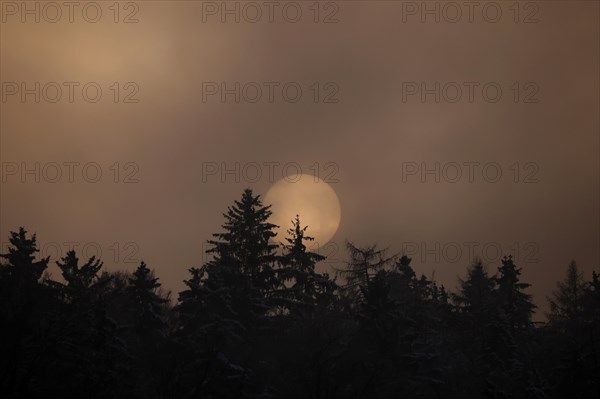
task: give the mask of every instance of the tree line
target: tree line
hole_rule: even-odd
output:
[[[63,277],[59,282],[47,273],[49,258],[37,259],[37,240],[23,228],[10,234],[10,246],[0,265],[0,362],[3,398],[321,398],[598,398],[600,394],[600,281],[597,272],[587,281],[574,262],[568,265],[565,277],[549,298],[548,322],[532,323],[535,306],[519,269],[509,254],[493,271],[475,258],[454,293],[412,269],[410,257],[391,255],[376,245],[362,246],[347,242],[348,258],[346,266],[332,275],[318,272],[315,266],[326,258],[306,248],[311,238],[297,216],[281,245],[274,244],[276,226],[269,222],[270,208],[249,189],[226,210],[222,232],[214,234],[210,244],[211,261],[190,269],[184,288],[173,301],[153,271],[143,261],[133,272],[105,271],[100,259],[80,260],[72,250],[56,263]]]

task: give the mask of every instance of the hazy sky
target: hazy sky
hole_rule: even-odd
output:
[[[499,265],[497,250],[515,255],[539,305],[563,276],[568,262],[575,258],[588,277],[600,265],[599,202],[599,3],[594,1],[461,2],[342,1],[334,2],[225,2],[175,1],[105,2],[75,2],[71,9],[60,2],[3,2],[0,38],[2,187],[0,197],[0,235],[5,250],[8,233],[22,225],[36,234],[47,255],[65,252],[72,241],[91,255],[100,249],[107,269],[133,269],[142,257],[155,270],[165,286],[178,293],[190,267],[201,265],[206,241],[222,225],[222,212],[247,186],[264,195],[274,180],[301,169],[328,179],[340,199],[343,219],[327,253],[342,261],[344,239],[360,244],[375,243],[412,254],[414,267],[453,290],[473,255],[482,256],[492,271]],[[256,164],[261,165],[262,177],[255,179]]]

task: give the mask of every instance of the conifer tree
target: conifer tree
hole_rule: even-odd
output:
[[[394,256],[388,257],[385,249],[378,249],[376,244],[364,247],[359,247],[348,241],[347,240],[346,246],[350,256],[346,269],[338,271],[346,278],[346,284],[345,288],[349,290],[354,296],[361,292],[364,298],[365,293],[369,288],[369,284],[372,278],[376,275],[378,271],[382,270],[394,260]]]
[[[184,282],[188,288],[180,294],[177,310],[182,322],[182,330],[189,337],[197,335],[210,338],[211,345],[222,345],[240,340],[240,334],[261,324],[270,309],[269,299],[275,289],[280,287],[273,265],[276,259],[275,249],[277,245],[269,241],[276,236],[273,230],[276,226],[267,221],[271,215],[270,206],[263,206],[259,196],[254,196],[250,189],[245,189],[241,199],[228,208],[223,226],[224,232],[213,234],[216,239],[208,241],[213,246],[206,252],[214,255],[213,259],[209,261],[200,268],[190,268],[192,277]]]
[[[473,335],[475,347],[478,351],[489,352],[491,349],[492,341],[497,337],[491,337],[491,335],[496,335],[497,313],[496,302],[496,283],[494,277],[489,275],[480,259],[475,259],[467,270],[467,278],[464,280],[460,280],[460,289],[459,293],[453,295],[453,301],[462,313],[465,323],[463,327]]]
[[[27,383],[30,370],[35,367],[42,367],[45,353],[43,349],[47,347],[47,334],[36,334],[46,324],[50,317],[52,298],[51,293],[39,282],[49,262],[49,258],[36,261],[35,254],[39,252],[35,233],[29,238],[26,231],[22,226],[18,232],[11,232],[9,252],[0,256],[7,261],[0,263],[0,318],[2,325],[0,329],[0,369],[2,392],[8,397],[25,397],[29,394],[30,388]],[[36,359],[42,361],[42,365],[36,363]]]
[[[276,258],[275,251],[278,245],[270,241],[277,235],[272,229],[279,227],[267,221],[272,213],[269,205],[263,206],[260,195],[254,195],[251,189],[247,189],[243,192],[241,200],[234,201],[234,205],[229,207],[227,212],[223,215],[226,221],[222,226],[225,232],[213,234],[216,239],[208,242],[214,246],[207,252],[215,254],[215,262],[232,263],[241,270],[243,274],[250,277],[251,284],[263,292],[267,292],[278,285],[273,270],[273,265]]]
[[[379,343],[380,350],[389,350],[397,343],[398,337],[398,324],[400,317],[398,304],[390,295],[390,286],[388,282],[388,272],[381,270],[370,278],[366,287],[361,287],[364,296],[364,300],[360,305],[360,309],[358,314],[362,329],[367,336]]]
[[[588,287],[587,293],[584,306],[586,318],[594,323],[595,323],[595,327],[600,334],[600,275],[596,271],[592,271],[592,279]]]
[[[284,290],[294,302],[302,307],[314,307],[318,302],[325,301],[331,301],[336,286],[334,282],[330,280],[328,274],[321,274],[315,271],[315,264],[326,259],[324,256],[307,250],[305,241],[312,241],[315,239],[305,234],[308,226],[302,227],[298,214],[292,222],[292,227],[287,230],[288,235],[285,239],[288,243],[283,245],[284,253],[280,258],[281,268],[277,270],[282,281],[292,285]]]
[[[38,252],[36,235],[34,233],[29,239],[27,236],[27,231],[21,226],[18,232],[10,232],[11,236],[9,240],[12,247],[8,247],[8,253],[0,255],[3,258],[7,261],[2,268],[2,278],[11,281],[11,284],[20,286],[24,285],[22,288],[34,286],[41,278],[48,265],[49,257],[35,262],[35,254]]]
[[[498,299],[498,304],[504,318],[508,323],[512,330],[525,327],[530,325],[531,320],[531,316],[536,306],[532,302],[532,295],[522,292],[531,285],[526,283],[520,282],[521,269],[516,266],[513,261],[512,256],[502,258],[502,265],[499,269],[499,275],[496,279]]]
[[[472,315],[479,321],[483,321],[487,319],[489,314],[493,312],[494,298],[494,292],[496,284],[495,279],[489,276],[480,259],[475,259],[471,266],[467,269],[467,278],[464,280],[460,280],[460,292],[454,296],[454,300],[459,306]]]
[[[134,330],[140,335],[145,335],[153,333],[161,333],[165,325],[164,316],[164,306],[168,299],[161,296],[159,290],[161,286],[158,278],[154,276],[154,272],[149,269],[143,260],[129,279],[129,284],[126,291],[132,301],[133,313],[135,320]]]
[[[410,265],[412,259],[404,255],[399,259],[397,260],[389,276],[392,291],[391,292],[392,296],[401,303],[408,304],[413,304],[418,301],[425,299],[426,295],[426,290],[429,283],[425,278],[418,279],[414,270]]]
[[[101,276],[100,271],[104,263],[99,259],[92,257],[84,264],[80,267],[78,258],[75,251],[71,250],[60,260],[56,262],[66,283],[62,283],[52,282],[62,293],[64,299],[79,309],[88,308],[99,298],[103,289],[108,283],[110,278],[106,275]]]
[[[552,296],[548,298],[550,310],[547,314],[549,321],[554,324],[565,326],[573,326],[578,324],[582,321],[584,300],[587,290],[588,284],[583,277],[583,273],[579,271],[576,261],[572,261],[568,266],[565,280],[557,283],[557,289],[553,292]]]
[[[75,251],[71,250],[55,264],[60,268],[65,283],[50,281],[49,284],[59,292],[64,303],[60,321],[67,333],[57,344],[58,353],[56,373],[72,375],[78,381],[71,386],[72,393],[79,396],[89,396],[100,395],[111,396],[126,389],[127,381],[124,377],[127,373],[127,364],[128,354],[125,346],[118,336],[116,323],[109,317],[106,299],[112,294],[107,288],[111,279],[109,274],[101,273],[103,262],[93,256],[81,266]]]
[[[550,332],[557,334],[551,350],[554,357],[553,369],[554,373],[552,380],[557,397],[595,397],[600,390],[600,350],[597,345],[600,340],[600,332],[598,328],[598,320],[594,318],[592,306],[598,285],[598,277],[593,274],[591,282],[585,281],[583,273],[579,269],[575,261],[571,261],[567,268],[565,279],[557,283],[557,288],[548,299],[550,307],[548,314]]]

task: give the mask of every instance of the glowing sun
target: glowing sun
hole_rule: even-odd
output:
[[[287,230],[292,227],[292,220],[299,214],[301,227],[308,226],[306,234],[315,238],[315,244],[322,246],[332,239],[338,228],[341,220],[341,208],[339,200],[335,192],[331,186],[322,180],[312,175],[302,174],[304,175],[291,175],[278,181],[270,188],[265,197],[265,204],[271,204],[273,214],[270,221],[278,226],[276,241],[283,242],[287,234]]]

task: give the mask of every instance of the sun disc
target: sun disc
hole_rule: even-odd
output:
[[[301,175],[291,175],[278,181],[270,188],[265,197],[265,204],[271,204],[273,214],[271,219],[272,223],[278,225],[276,242],[284,242],[287,235],[287,230],[292,227],[292,220],[299,214],[301,227],[308,226],[306,234],[315,238],[314,246],[321,247],[332,239],[338,229],[341,219],[341,206],[337,195],[332,187],[321,179],[311,175],[305,174]]]

